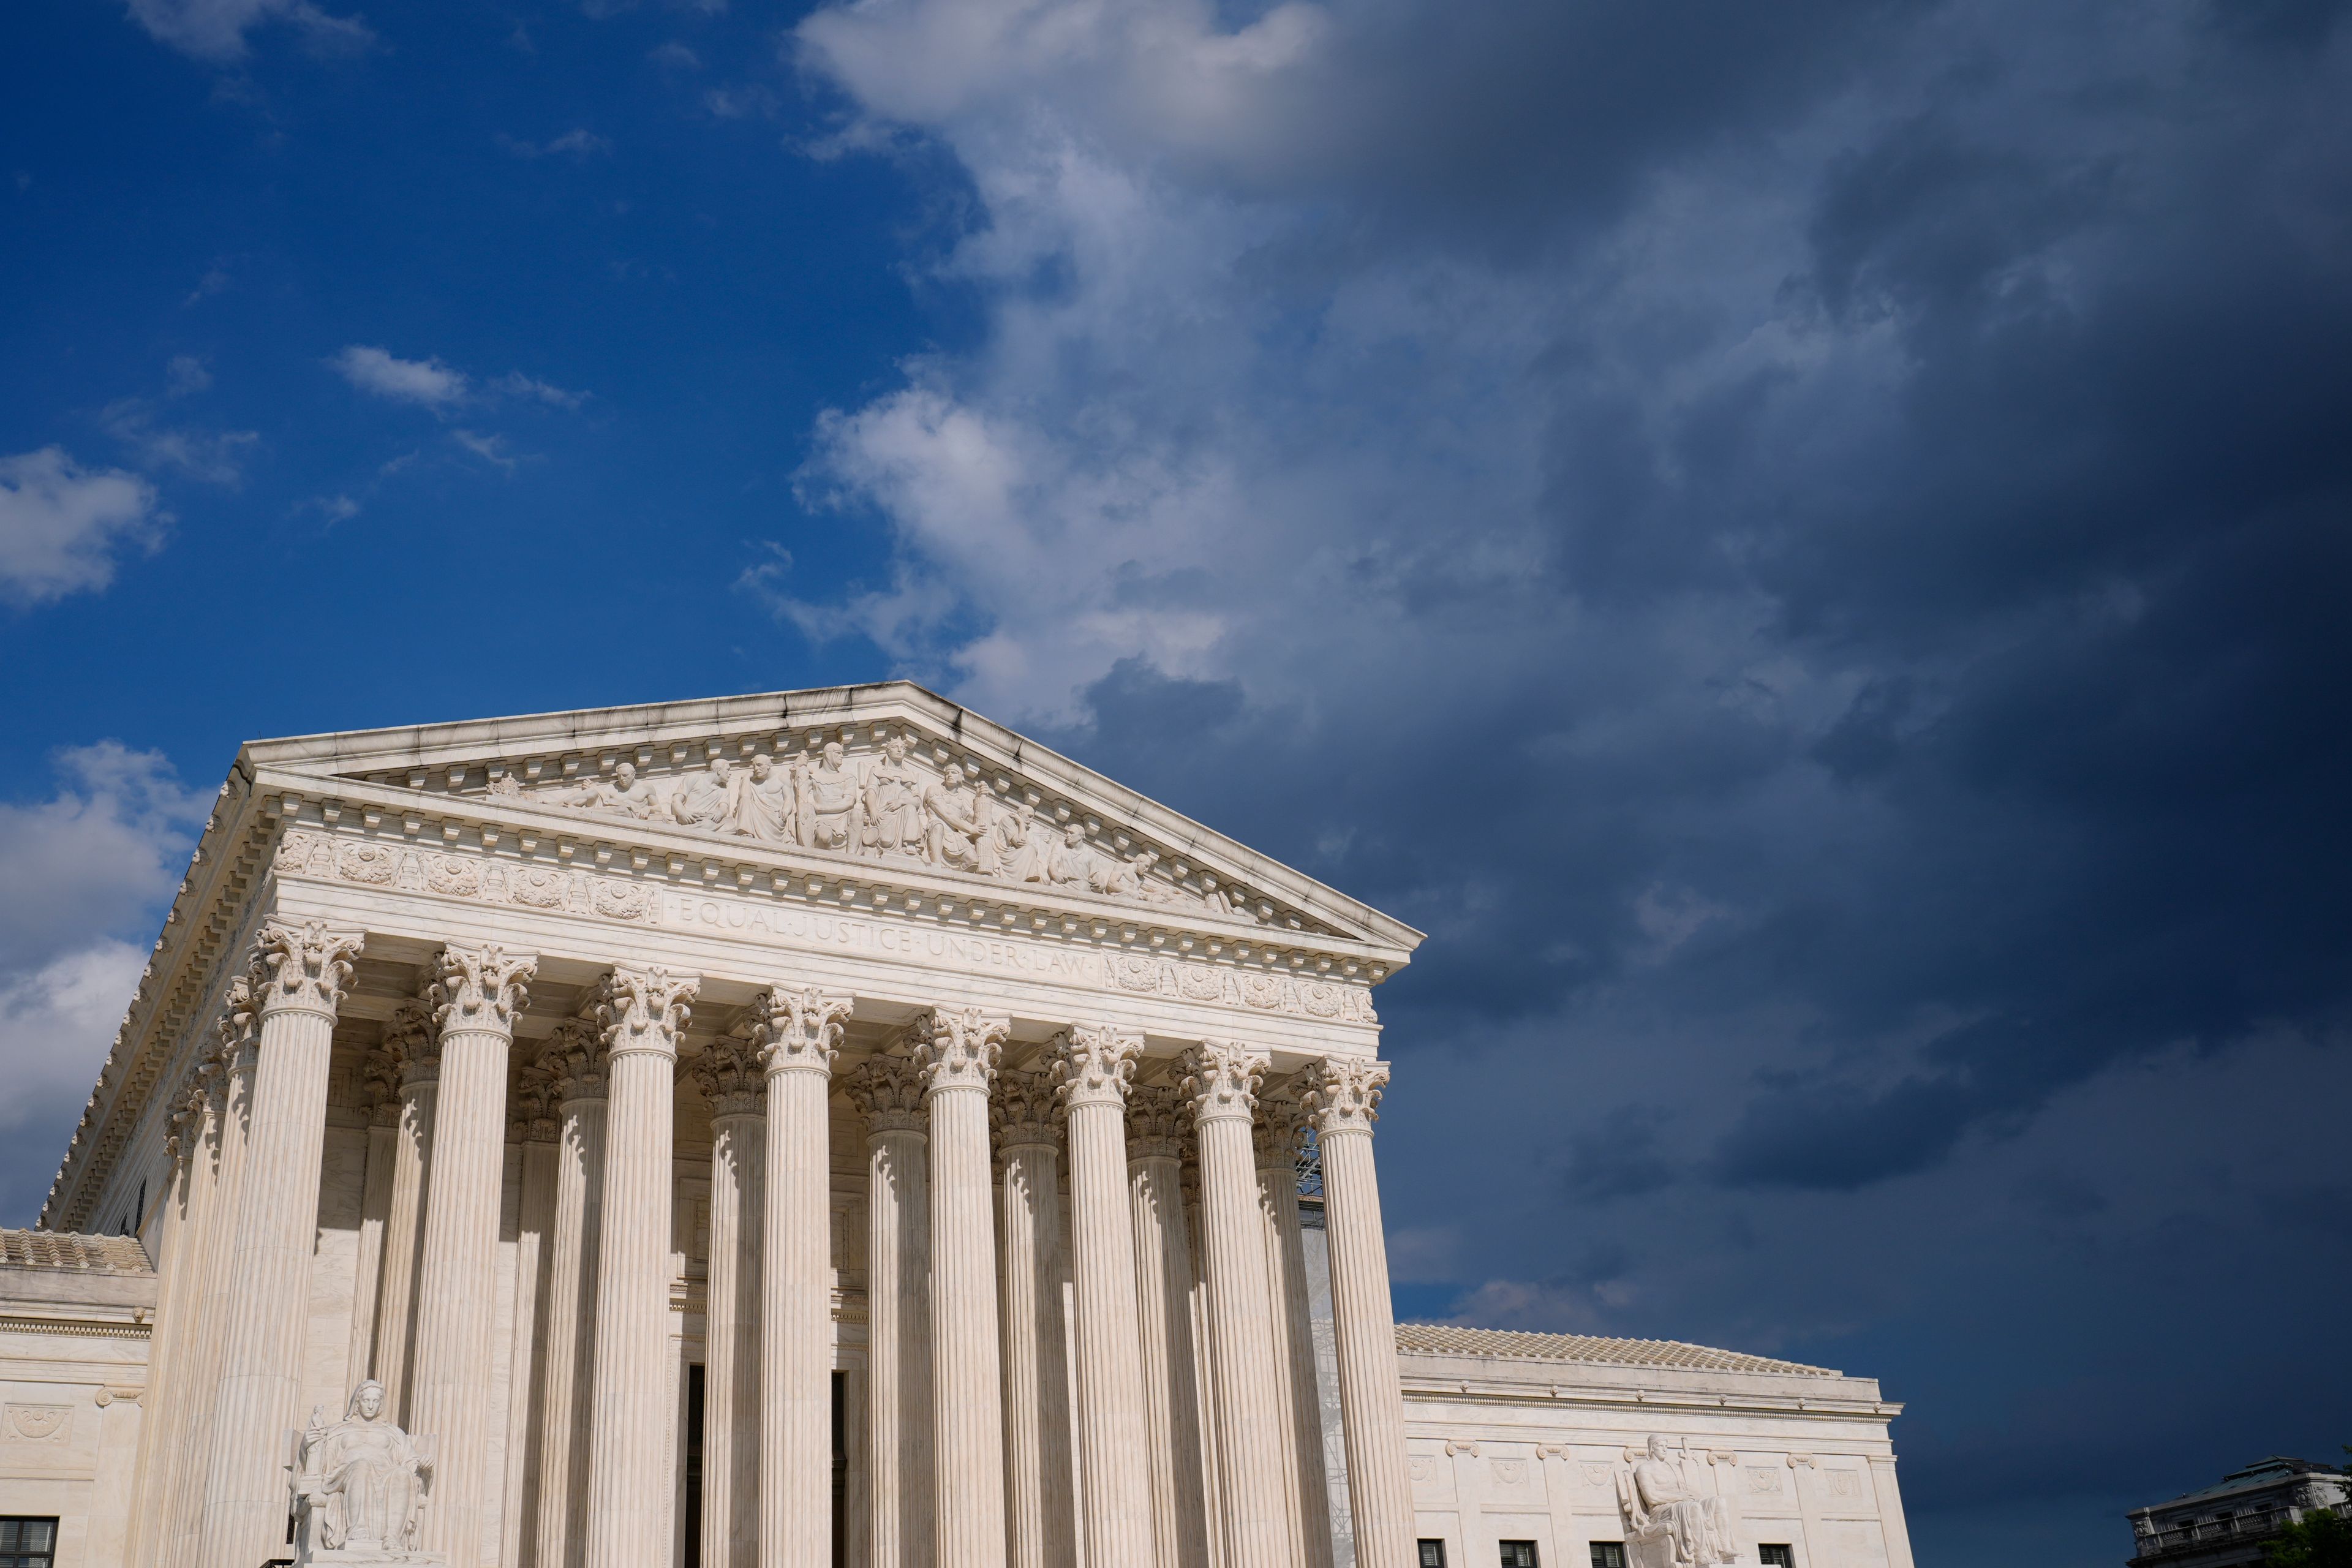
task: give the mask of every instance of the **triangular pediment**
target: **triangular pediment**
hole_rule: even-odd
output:
[[[1404,960],[1422,938],[1411,927],[908,681],[877,684],[294,738],[249,743],[243,761],[257,773],[301,777],[389,802],[432,796],[434,807],[509,820],[520,828],[598,840],[639,839],[675,858],[679,848],[740,861],[809,868],[839,879],[919,879],[929,885],[986,887],[993,897],[1119,911],[1119,919],[1186,928],[1256,930],[1274,942],[1335,938]]]

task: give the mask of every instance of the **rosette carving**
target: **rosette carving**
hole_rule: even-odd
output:
[[[425,999],[433,1009],[435,1022],[445,1031],[499,1033],[511,1037],[514,1016],[527,1004],[529,984],[536,976],[536,956],[509,952],[497,942],[477,948],[453,944],[446,945],[436,958],[434,977],[426,988]]]
[[[646,967],[617,966],[604,977],[595,1005],[595,1016],[604,1033],[604,1044],[614,1057],[641,1051],[675,1057],[678,1034],[686,1028],[699,985],[698,976],[674,974],[666,965]]]
[[[1000,1150],[1033,1145],[1056,1146],[1060,1142],[1060,1112],[1056,1087],[1046,1075],[1006,1072],[998,1075],[991,1105],[991,1116]]]
[[[870,1131],[925,1130],[922,1068],[913,1058],[900,1056],[878,1056],[869,1058],[846,1078],[846,1097],[866,1120]]]
[[[1052,1074],[1059,1098],[1070,1110],[1095,1104],[1123,1108],[1143,1044],[1141,1035],[1102,1026],[1075,1026],[1055,1035],[1048,1048]]]
[[[985,1093],[994,1079],[1010,1023],[1008,1017],[985,1014],[976,1006],[960,1009],[930,1009],[918,1016],[909,1026],[908,1036],[916,1047],[926,1089],[929,1093],[969,1089]]]
[[[1302,1075],[1302,1099],[1319,1139],[1348,1131],[1369,1134],[1391,1070],[1389,1063],[1358,1059],[1327,1058],[1310,1065]]]
[[[845,1024],[854,1005],[851,996],[821,993],[813,987],[793,988],[778,986],[761,994],[752,1004],[753,1047],[760,1064],[769,1075],[787,1071],[812,1071],[829,1074],[837,1057]]]
[[[323,921],[310,920],[298,925],[272,921],[265,923],[257,940],[247,981],[264,1016],[281,1011],[305,1011],[333,1016],[351,981],[354,960],[364,947],[362,933],[330,931]]]
[[[1187,1052],[1182,1061],[1186,1072],[1180,1088],[1190,1098],[1196,1121],[1252,1118],[1256,1091],[1270,1065],[1268,1057],[1231,1040],[1202,1040]]]

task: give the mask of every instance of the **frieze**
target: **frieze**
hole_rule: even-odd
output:
[[[780,946],[921,960],[1080,985],[1266,1013],[1358,1024],[1378,1022],[1367,986],[1143,952],[1017,940],[983,931],[919,925],[858,913],[671,888],[602,875],[576,867],[520,863],[398,843],[357,840],[307,829],[290,829],[277,847],[278,874],[450,897],[654,927],[704,931]]]

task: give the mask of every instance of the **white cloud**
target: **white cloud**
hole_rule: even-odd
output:
[[[347,52],[366,48],[375,42],[373,32],[357,16],[335,16],[303,0],[129,0],[129,15],[159,42],[197,58],[217,64],[235,64],[247,54],[247,32],[272,22],[295,26],[310,47],[322,52]]]
[[[511,474],[519,465],[520,459],[510,452],[506,437],[497,433],[484,434],[462,428],[457,428],[450,431],[451,439],[463,448]]]
[[[167,363],[168,395],[176,397],[190,395],[208,389],[213,384],[213,377],[201,359],[191,355],[177,355]]]
[[[147,961],[142,949],[110,937],[55,960],[37,970],[0,979],[0,1075],[5,1075],[11,1092],[0,1100],[0,1128],[14,1128],[27,1122],[57,1121],[81,1103],[95,1082]]]
[[[611,151],[612,143],[608,139],[583,128],[576,128],[541,144],[502,134],[498,137],[499,143],[516,156],[530,159],[560,154],[582,157]]]
[[[436,358],[411,361],[398,358],[381,347],[353,344],[344,348],[328,363],[356,388],[387,399],[415,404],[437,410],[464,402],[471,388],[467,376]]]
[[[145,399],[127,397],[106,406],[99,419],[106,431],[131,449],[143,466],[152,468],[170,468],[203,482],[232,486],[241,482],[244,456],[260,441],[257,433],[250,431],[213,431],[158,426],[153,405]]]
[[[498,391],[509,396],[530,401],[535,401],[569,410],[579,408],[588,396],[585,393],[565,389],[520,373],[509,373],[493,384]]]
[[[84,469],[61,449],[52,447],[0,458],[0,599],[22,606],[40,603],[79,591],[104,589],[112,580],[116,552],[122,548],[153,548],[166,517],[157,510],[154,488],[140,476],[116,469]]]

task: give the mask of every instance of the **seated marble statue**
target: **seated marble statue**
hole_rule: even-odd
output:
[[[415,1554],[415,1533],[428,1498],[434,1461],[431,1438],[413,1438],[385,1415],[386,1393],[381,1384],[368,1379],[353,1390],[343,1420],[328,1426],[321,1409],[314,1407],[309,1427],[299,1437],[289,1469],[297,1518],[297,1563],[412,1563],[432,1561]]]
[[[1735,1529],[1726,1500],[1696,1483],[1672,1454],[1664,1437],[1654,1435],[1648,1439],[1646,1456],[1618,1479],[1619,1500],[1632,1560],[1651,1568],[1709,1568],[1738,1562]]]

